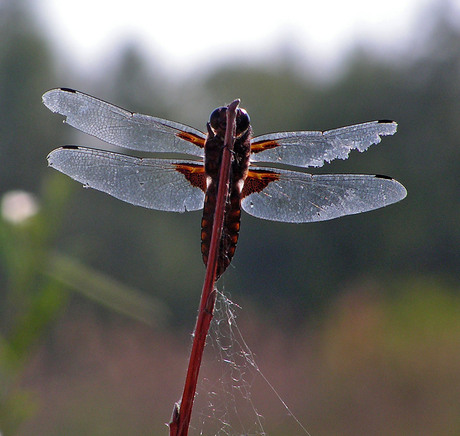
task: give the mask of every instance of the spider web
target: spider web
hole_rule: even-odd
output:
[[[212,323],[210,327],[202,369],[203,378],[199,385],[195,402],[196,415],[192,423],[195,432],[201,436],[267,436],[264,426],[265,419],[256,406],[252,393],[253,384],[257,381],[265,383],[280,401],[288,414],[297,424],[305,435],[311,436],[307,430],[294,415],[275,389],[265,377],[257,365],[254,355],[245,341],[236,323],[237,312],[242,309],[222,293],[217,290],[217,295]]]

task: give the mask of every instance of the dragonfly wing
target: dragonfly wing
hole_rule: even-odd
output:
[[[386,176],[342,174],[332,175],[312,175],[298,172],[282,170],[273,171],[260,168],[250,170],[243,189],[243,195],[247,195],[242,201],[242,208],[248,213],[256,217],[276,221],[299,223],[328,220],[342,216],[360,213],[380,208],[402,200],[407,194],[406,189],[397,181]],[[247,188],[251,183],[255,185],[259,184],[259,188]]]
[[[54,168],[89,187],[109,194],[116,198],[132,204],[158,210],[180,212],[197,210],[203,208],[205,180],[203,165],[197,162],[160,159],[143,159],[105,151],[75,146],[65,146],[52,151],[48,156],[49,165]]]
[[[58,113],[66,117],[66,122],[81,131],[111,144],[129,149],[150,152],[184,153],[203,157],[203,148],[205,140],[205,136],[201,131],[185,125],[155,117],[131,112],[81,92],[65,88],[51,89],[42,96],[43,102],[52,112]]]
[[[302,167],[319,167],[335,159],[347,159],[351,150],[355,149],[364,152],[370,145],[379,143],[382,136],[393,135],[397,129],[397,123],[393,121],[373,121],[322,132],[316,131],[282,132],[265,135],[254,138],[251,144],[251,162],[273,162]]]

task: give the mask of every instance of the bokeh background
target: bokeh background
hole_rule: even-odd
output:
[[[218,286],[239,306],[237,323],[262,372],[312,435],[459,435],[460,427],[460,7],[454,0],[415,2],[322,2],[323,10],[289,1],[272,6],[263,3],[195,2],[155,6],[149,2],[71,2],[0,0],[0,435],[164,435],[174,402],[180,398],[204,272],[200,254],[200,213],[174,214],[140,209],[81,186],[46,166],[46,153],[61,144],[101,145],[94,139],[77,133],[40,104],[43,92],[58,85],[76,88],[132,110],[182,122],[203,130],[211,110],[238,97],[249,112],[256,135],[281,130],[322,130],[381,118],[398,120],[398,133],[362,154],[352,152],[350,160],[330,163],[322,172],[386,173],[405,184],[409,196],[401,203],[373,212],[323,223],[294,225],[260,221],[244,215],[236,257]],[[303,434],[266,383],[253,383],[255,408],[263,415],[263,427],[270,436]],[[191,434],[212,434],[218,430],[204,430],[200,420],[193,420]],[[218,434],[242,434],[236,425]],[[203,370],[203,376],[211,380],[214,375]]]

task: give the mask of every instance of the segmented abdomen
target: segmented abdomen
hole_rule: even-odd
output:
[[[241,212],[241,194],[235,183],[233,183],[226,204],[222,233],[219,250],[217,265],[216,280],[222,275],[231,262],[235,251],[239,235]],[[213,181],[208,187],[205,198],[201,227],[201,248],[204,264],[207,265],[213,224],[217,195],[217,186]]]

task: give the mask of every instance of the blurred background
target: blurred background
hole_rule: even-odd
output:
[[[186,123],[202,130],[212,110],[238,97],[250,114],[255,135],[284,130],[322,130],[378,119],[396,119],[399,132],[363,154],[352,153],[349,160],[330,163],[321,172],[381,173],[394,177],[406,186],[409,196],[400,203],[381,210],[322,223],[299,225],[266,222],[244,215],[236,256],[218,286],[239,306],[237,323],[262,372],[312,435],[460,435],[460,139],[460,5],[454,0],[363,2],[282,2],[272,7],[260,2],[222,3],[200,1],[160,6],[135,0],[128,4],[97,0],[76,2],[0,0],[0,435],[79,435],[166,434],[173,403],[180,398],[204,272],[200,252],[200,213],[176,214],[140,209],[91,190],[46,167],[46,154],[61,144],[100,145],[94,138],[79,134],[42,106],[41,95],[48,89],[61,86],[75,88],[131,110]],[[265,383],[253,384],[265,431],[271,435],[303,434]],[[190,434],[208,434],[196,419]],[[237,428],[218,434],[242,434]]]

